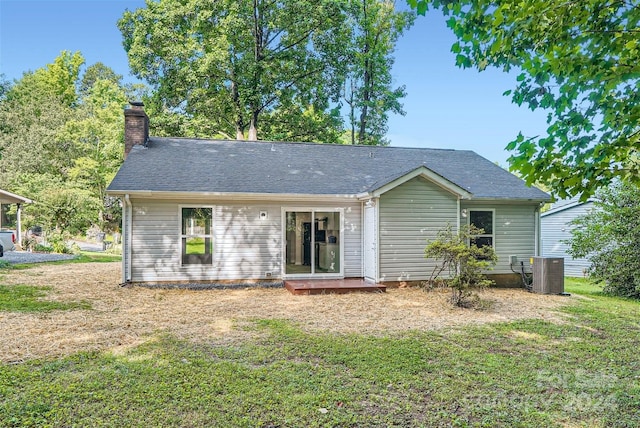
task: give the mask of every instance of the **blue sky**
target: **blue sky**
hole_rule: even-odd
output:
[[[546,130],[545,114],[514,105],[501,93],[515,86],[515,75],[489,69],[481,73],[471,69],[463,70],[456,67],[454,55],[450,51],[454,37],[439,12],[429,12],[426,17],[418,17],[414,25],[398,43],[393,73],[396,83],[406,85],[408,95],[404,100],[405,116],[391,116],[388,136],[394,146],[429,147],[473,150],[492,161],[505,165],[509,154],[503,148],[520,132],[527,136],[542,135]],[[54,60],[62,50],[82,52],[88,66],[100,61],[131,81],[126,54],[122,46],[122,37],[115,24],[126,9],[132,10],[144,6],[144,0],[76,0],[72,1],[46,0],[0,0],[0,72],[10,79],[19,79],[24,72],[42,67]],[[404,6],[403,0],[398,0],[398,5]]]

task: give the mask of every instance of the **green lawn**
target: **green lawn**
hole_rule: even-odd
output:
[[[598,288],[587,283],[567,281],[567,291],[586,295],[577,305],[565,308],[566,323],[558,325],[540,319],[434,332],[415,332],[379,338],[361,335],[308,334],[285,320],[256,320],[253,326],[259,339],[227,345],[212,343],[198,344],[164,336],[119,356],[103,353],[83,353],[64,358],[0,365],[0,426],[112,426],[329,427],[392,427],[432,426],[525,427],[572,426],[640,427],[640,303],[598,295]]]
[[[51,287],[36,287],[24,285],[14,285],[10,286],[0,285],[0,314],[2,311],[15,312],[45,312],[57,310],[84,309],[90,309],[90,304],[86,302],[60,302],[44,300],[40,299],[46,296]]]
[[[572,293],[576,293],[582,295],[597,295],[602,296],[602,286],[595,284],[589,280],[585,278],[565,278],[565,291]]]

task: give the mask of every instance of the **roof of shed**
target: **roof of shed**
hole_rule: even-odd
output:
[[[355,195],[374,191],[400,177],[422,167],[426,167],[447,182],[470,192],[474,199],[548,200],[549,196],[537,188],[527,187],[522,180],[472,151],[438,149],[298,143],[186,139],[151,137],[147,147],[134,146],[107,190],[114,195],[140,191],[159,192],[173,192],[255,194],[331,195]]]
[[[589,206],[594,204],[595,198],[590,198],[586,201],[581,201],[579,197],[577,196],[572,198],[559,200],[555,202],[551,205],[547,211],[541,213],[542,218],[543,217],[551,215],[578,207],[585,206]]]

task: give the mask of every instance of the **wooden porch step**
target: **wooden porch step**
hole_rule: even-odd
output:
[[[386,292],[386,286],[379,284],[365,281],[362,279],[342,279],[332,280],[311,279],[307,280],[284,280],[285,288],[295,295],[304,295],[327,294],[333,293],[336,294],[341,294],[355,292]]]

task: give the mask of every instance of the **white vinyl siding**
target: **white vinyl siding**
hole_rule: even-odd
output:
[[[197,203],[213,207],[213,224],[214,248],[212,265],[180,265],[180,206],[188,206],[193,202],[185,201],[158,201],[143,199],[133,199],[132,282],[178,281],[252,280],[266,278],[266,272],[271,272],[273,279],[280,278],[282,273],[282,251],[281,208],[287,206],[318,208],[344,208],[344,276],[362,277],[361,232],[361,203],[356,201],[345,201],[338,204],[288,202],[239,202],[211,200]],[[260,212],[266,212],[266,218],[260,219]]]
[[[379,203],[379,273],[381,281],[415,281],[429,279],[435,262],[424,258],[424,252],[428,239],[434,239],[439,231],[449,224],[455,230],[457,223],[457,197],[433,183],[421,177],[417,177],[381,195]]]
[[[591,201],[586,203],[577,205],[551,213],[542,215],[541,220],[542,255],[546,257],[564,257],[564,270],[565,276],[583,277],[590,266],[590,262],[584,258],[574,259],[567,251],[569,246],[564,241],[571,238],[571,231],[574,226],[569,223],[580,216],[588,213],[595,207]]]
[[[461,204],[461,211],[482,210],[494,210],[494,248],[498,257],[498,263],[490,273],[501,274],[512,273],[509,263],[509,257],[513,255],[517,256],[519,261],[524,261],[528,265],[530,257],[535,256],[536,244],[536,215],[537,205],[529,204],[518,204],[514,202],[507,204],[492,204],[487,202],[475,203],[466,201]],[[467,222],[467,218],[461,218],[462,225]]]

